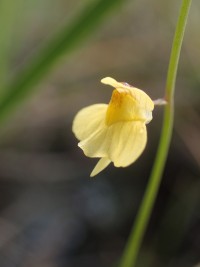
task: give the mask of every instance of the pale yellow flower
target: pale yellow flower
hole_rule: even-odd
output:
[[[100,159],[90,175],[93,176],[97,174],[107,167],[112,161],[115,167],[125,167],[133,163],[141,154],[146,146],[147,138],[146,124],[152,120],[152,111],[154,108],[154,103],[146,93],[139,89],[131,86],[126,83],[121,83],[109,77],[108,77],[101,80],[102,83],[115,87],[109,104],[96,104],[86,107],[79,111],[74,120],[72,130],[79,141],[78,145],[83,151],[86,156],[93,158],[100,158]]]

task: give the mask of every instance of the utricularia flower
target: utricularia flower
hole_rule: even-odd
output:
[[[79,141],[78,145],[83,151],[86,156],[93,158],[100,158],[100,159],[90,175],[94,176],[103,170],[113,161],[115,167],[125,167],[133,163],[141,154],[146,146],[147,136],[146,124],[150,122],[152,118],[152,111],[154,108],[154,104],[150,97],[145,92],[126,83],[117,82],[117,81],[109,77],[108,77],[101,80],[102,83],[113,86],[114,88],[109,104],[95,104],[82,109],[77,114],[73,122],[73,132]]]

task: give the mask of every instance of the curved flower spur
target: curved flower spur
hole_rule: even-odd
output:
[[[151,99],[145,92],[126,83],[118,82],[112,78],[107,77],[101,80],[102,83],[113,86],[114,88],[109,104],[95,104],[82,109],[77,114],[74,119],[72,130],[79,141],[78,145],[83,151],[86,156],[93,158],[100,158],[100,159],[90,175],[91,177],[96,175],[108,166],[112,161],[115,167],[126,167],[133,163],[141,154],[146,146],[147,138],[146,124],[150,122],[152,118],[152,111],[154,108],[154,103]]]

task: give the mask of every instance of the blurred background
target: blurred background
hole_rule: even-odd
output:
[[[123,250],[146,186],[156,152],[162,124],[163,107],[156,107],[153,113],[154,118],[148,126],[148,143],[145,152],[134,164],[126,168],[115,168],[111,165],[96,177],[92,179],[88,176],[96,163],[95,159],[86,158],[77,146],[77,141],[71,130],[72,122],[75,115],[81,108],[94,103],[108,103],[112,89],[100,83],[101,78],[110,76],[119,81],[125,81],[145,91],[154,99],[163,97],[170,51],[177,18],[181,1],[134,0],[123,1],[104,16],[98,26],[69,52],[61,57],[46,76],[42,77],[32,89],[30,94],[17,104],[0,123],[0,267],[102,267],[115,266]],[[175,125],[169,154],[160,189],[138,260],[138,266],[159,267],[193,267],[200,263],[200,97],[199,89],[200,85],[200,37],[199,33],[200,17],[200,1],[194,1],[191,8],[180,60],[176,89]],[[57,33],[66,26],[75,23],[82,11],[95,4],[95,0],[74,1],[66,0],[19,0],[13,1],[1,0],[0,5],[0,53],[1,101],[7,92],[8,84],[13,83],[26,68],[44,44],[48,44]]]

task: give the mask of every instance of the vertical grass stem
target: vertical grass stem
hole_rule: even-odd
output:
[[[174,117],[174,94],[177,71],[181,48],[186,25],[188,15],[190,7],[192,0],[183,0],[182,3],[179,16],[176,27],[176,29],[172,46],[166,82],[165,97],[167,101],[167,105],[165,106],[163,124],[162,130],[157,153],[147,187],[132,230],[130,234],[129,239],[126,246],[120,262],[120,267],[133,267],[135,266],[138,254],[143,238],[153,207],[158,191],[167,157],[172,134]]]

